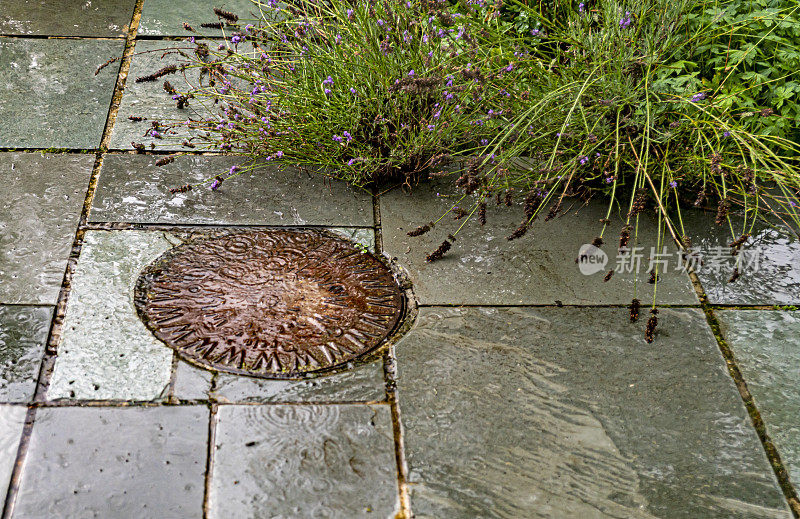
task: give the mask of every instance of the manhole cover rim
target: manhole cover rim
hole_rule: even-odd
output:
[[[413,300],[413,292],[407,277],[388,257],[364,250],[357,243],[346,237],[327,229],[300,227],[259,227],[260,228],[194,231],[182,231],[189,236],[181,239],[182,243],[174,246],[160,255],[141,270],[136,280],[133,293],[134,304],[138,317],[155,339],[164,346],[174,351],[180,360],[197,367],[216,373],[226,373],[234,375],[267,380],[305,380],[343,372],[376,360],[407,331],[409,320],[412,316],[410,300]],[[149,316],[146,311],[148,280],[149,276],[164,270],[165,266],[188,247],[199,244],[204,241],[218,239],[242,234],[249,235],[258,233],[296,233],[315,234],[322,238],[340,242],[357,252],[367,254],[384,268],[392,280],[398,301],[391,324],[381,338],[373,345],[350,358],[331,365],[305,371],[295,371],[258,373],[250,370],[226,366],[185,354],[180,348],[165,341],[158,336]]]

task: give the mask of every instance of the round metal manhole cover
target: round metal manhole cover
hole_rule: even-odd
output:
[[[404,297],[390,270],[376,258],[347,241],[319,231],[265,230],[233,233],[184,243],[167,252],[143,271],[135,289],[136,307],[143,321],[156,337],[178,352],[184,360],[215,370],[267,378],[297,378],[309,373],[335,370],[374,351],[398,325],[404,309]]]

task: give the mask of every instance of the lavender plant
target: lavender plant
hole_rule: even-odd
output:
[[[799,7],[768,11],[772,21],[747,34],[753,24],[724,24],[713,12],[725,12],[725,0],[652,0],[633,3],[615,0],[505,2],[413,0],[399,1],[297,0],[289,4],[257,3],[261,16],[249,24],[218,8],[216,26],[226,31],[225,43],[215,46],[199,39],[193,27],[186,47],[177,51],[175,68],[164,68],[144,80],[155,80],[166,74],[198,69],[200,79],[183,90],[164,84],[178,105],[193,111],[187,124],[196,134],[183,145],[193,148],[219,149],[255,160],[205,182],[214,190],[226,179],[267,161],[301,166],[363,186],[386,181],[408,184],[446,172],[447,163],[463,158],[465,166],[452,177],[466,196],[449,210],[465,216],[427,260],[437,261],[450,251],[457,235],[469,221],[483,226],[490,198],[511,201],[512,193],[522,193],[522,223],[508,235],[509,240],[523,238],[536,218],[553,219],[563,212],[567,197],[601,197],[608,201],[608,216],[600,224],[593,245],[602,247],[609,232],[618,233],[619,247],[624,254],[637,244],[640,215],[652,211],[658,216],[658,247],[670,239],[689,256],[691,247],[682,224],[681,208],[691,205],[716,209],[718,224],[730,227],[734,255],[745,245],[758,215],[777,217],[796,231],[800,226],[798,208],[800,148],[765,96],[741,107],[741,90],[725,86],[763,40],[779,47],[790,42],[769,37],[785,23],[792,23]],[[714,65],[693,73],[686,61],[709,52],[731,52],[722,74]],[[655,300],[659,266],[651,273],[652,301],[645,339],[652,342],[658,321]],[[719,46],[728,34],[755,44],[739,50]],[[408,233],[415,237],[442,225],[442,217]],[[639,319],[641,304],[636,293],[630,307],[631,320]],[[609,229],[612,211],[626,220],[621,229]],[[731,211],[742,213],[741,227],[734,227]]]

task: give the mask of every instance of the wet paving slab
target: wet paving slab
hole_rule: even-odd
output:
[[[6,494],[12,475],[13,468],[17,458],[18,449],[27,413],[27,407],[23,406],[0,405],[0,502],[5,502]]]
[[[142,270],[165,252],[182,243],[180,234],[160,231],[87,231],[74,277],[55,365],[47,394],[49,400],[71,399],[80,400],[161,400],[169,397],[173,351],[154,337],[140,319],[133,302],[134,288]],[[187,366],[177,371],[173,396],[179,400],[212,399],[224,402],[327,401],[377,401],[385,398],[382,362],[378,359],[355,369],[309,380],[257,380],[236,375],[220,374],[212,389],[211,378],[198,369]],[[371,232],[364,235],[363,247],[371,247],[375,242]]]
[[[396,345],[399,401],[409,473],[412,512],[419,518],[502,517],[662,517],[667,518],[792,517],[762,448],[700,309],[663,309],[656,342],[648,346],[642,339],[644,323],[630,324],[625,309],[422,308],[415,328]]]
[[[698,211],[689,211],[684,217],[687,231],[698,254],[703,260],[703,264],[698,266],[697,273],[710,302],[714,304],[753,305],[791,305],[800,304],[800,239],[783,228],[758,221],[751,231],[749,222],[746,228],[741,219],[732,217],[732,228],[727,224],[720,226],[715,225],[715,214]],[[745,232],[749,232],[751,236],[745,243],[738,257],[732,256],[729,245]],[[741,276],[731,281],[738,260]]]
[[[3,3],[3,8],[0,14],[0,35],[23,35],[89,37],[124,37],[132,16],[135,0],[15,0]]]
[[[209,503],[210,517],[334,517],[349,518],[392,517],[398,510],[397,472],[395,463],[390,409],[384,405],[272,405],[268,406],[219,406]]]
[[[33,399],[52,316],[52,307],[14,306],[0,306],[0,402],[29,402]]]
[[[4,181],[3,190],[5,201],[0,210],[0,303],[35,304],[56,304],[79,219],[94,160],[92,155],[21,153],[0,153],[0,169]]]
[[[44,148],[91,149],[99,147],[114,89],[119,66],[118,62],[106,67],[95,76],[96,69],[108,59],[121,56],[124,48],[124,40],[87,40],[4,38],[0,42],[0,70],[4,71],[3,87],[0,91],[0,119],[5,122],[0,129],[0,148]]]
[[[141,269],[174,245],[164,234],[159,232],[118,232],[88,231],[85,236],[81,255],[74,275],[55,367],[47,394],[49,400],[69,399],[108,400],[153,400],[166,397],[172,365],[172,351],[156,340],[138,317],[133,304],[132,291]]]
[[[302,380],[271,380],[213,372],[195,367],[190,364],[180,361],[176,370],[173,397],[179,401],[206,400],[222,403],[270,403],[293,402],[376,402],[385,400],[385,388],[383,362],[375,361],[332,375]]]
[[[800,311],[724,310],[717,313],[724,337],[732,349],[740,369],[767,428],[767,432],[775,444],[794,485],[800,483],[800,387]]]
[[[181,406],[176,407],[126,408],[46,408],[38,410],[15,504],[14,517],[150,517],[177,518],[202,517],[204,482],[207,453],[209,411],[206,406]]]
[[[145,0],[138,32],[138,35],[151,36],[186,36],[191,34],[184,29],[183,22],[187,23],[204,36],[222,36],[224,31],[200,27],[204,23],[214,23],[220,20],[213,11],[213,7],[219,7],[238,16],[242,25],[259,17],[259,7],[251,0],[228,0],[221,2],[213,2],[206,0]],[[226,27],[225,34],[229,34],[237,28]],[[264,12],[272,11],[265,2],[263,6]]]
[[[89,220],[93,222],[113,222],[234,225],[286,225],[373,226],[372,196],[369,192],[352,188],[341,182],[328,180],[293,168],[282,171],[270,164],[226,180],[218,190],[211,191],[208,184],[184,193],[170,194],[169,189],[186,184],[197,184],[221,174],[227,175],[232,168],[242,164],[242,157],[181,155],[172,163],[162,167],[155,166],[158,156],[114,154],[105,156]]]
[[[132,142],[144,144],[147,150],[166,151],[188,151],[215,150],[198,141],[195,148],[189,148],[182,145],[183,140],[198,135],[181,124],[171,129],[164,129],[168,125],[174,123],[185,123],[188,119],[199,120],[206,118],[210,115],[198,100],[190,100],[187,106],[181,109],[177,108],[176,103],[165,91],[163,85],[165,80],[169,81],[177,90],[185,92],[191,84],[196,85],[199,78],[199,68],[191,68],[181,72],[167,75],[155,81],[136,82],[138,78],[152,74],[166,66],[173,65],[185,60],[175,52],[180,51],[193,53],[195,46],[187,41],[167,41],[138,40],[134,49],[135,53],[132,59],[123,95],[109,143],[109,149],[118,150],[134,150]],[[160,129],[152,133],[154,121],[160,123]],[[131,116],[145,120],[131,120]],[[211,46],[216,44],[212,41],[208,41]]]
[[[591,243],[602,227],[598,220],[606,217],[607,205],[592,203],[578,211],[582,203],[575,201],[571,212],[548,222],[537,220],[524,237],[511,241],[506,239],[525,217],[521,207],[496,207],[493,201],[489,204],[486,227],[481,228],[476,217],[465,226],[450,251],[440,260],[428,264],[424,258],[463,223],[448,215],[431,231],[419,237],[408,237],[407,232],[438,218],[459,201],[460,195],[452,194],[452,178],[441,181],[415,186],[410,196],[396,189],[380,197],[384,250],[407,270],[421,304],[494,304],[498,305],[539,304],[552,305],[556,300],[568,304],[628,304],[634,296],[646,302],[651,300],[654,286],[649,283],[651,248],[656,245],[656,224],[643,218],[639,226],[641,239],[652,239],[652,243],[643,241],[635,246],[642,247],[640,272],[618,272],[606,283],[603,278],[607,271],[618,267],[635,271],[636,262],[617,254],[618,234],[625,222],[614,214],[603,247],[608,259],[606,266],[590,275],[583,275],[576,262],[581,246]],[[656,300],[661,304],[696,304],[697,300],[686,273],[674,270],[678,266],[676,249],[669,243],[664,257],[668,270],[661,275]],[[471,210],[468,203],[462,209]]]

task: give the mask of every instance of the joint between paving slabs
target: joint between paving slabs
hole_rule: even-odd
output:
[[[729,375],[731,376],[743,402],[780,487],[795,519],[800,519],[800,500],[778,451],[766,430],[766,426],[736,360],[733,352],[724,337],[714,311],[715,305],[710,304],[706,293],[697,275],[692,269],[688,269],[690,279],[706,318],[707,323],[715,338],[719,349],[725,361]]]
[[[211,485],[215,446],[215,442],[218,406],[217,404],[209,404],[209,418],[208,441],[206,468],[204,480],[204,484],[203,503],[202,507],[203,511],[203,518],[206,519],[210,517],[210,491]]]
[[[386,398],[391,412],[398,490],[399,509],[394,519],[411,519],[412,515],[408,490],[408,474],[405,456],[402,426],[397,395],[397,384],[396,359],[394,353],[394,344],[385,351],[383,358]],[[372,195],[375,243],[375,251],[380,256],[384,256],[382,236],[382,230],[380,208],[380,195],[375,187]],[[409,294],[408,316],[405,322],[413,322],[416,318],[416,303]]]
[[[28,449],[38,403],[44,401],[49,378],[54,364],[57,345],[60,337],[72,277],[81,249],[85,226],[91,206],[103,157],[103,151],[107,146],[116,116],[133,53],[133,49],[144,0],[137,0],[125,40],[125,47],[120,65],[99,148],[95,152],[95,158],[81,214],[66,267],[49,331],[44,354],[41,362],[32,404],[28,408],[25,422],[10,480],[2,515],[3,519],[12,517],[22,472],[22,468]]]

